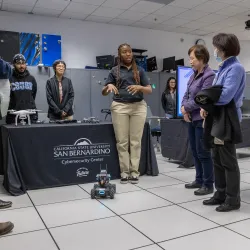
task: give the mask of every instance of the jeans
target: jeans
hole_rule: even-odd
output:
[[[211,152],[210,150],[205,150],[203,146],[203,129],[202,125],[203,121],[199,120],[200,121],[194,121],[190,123],[189,122],[189,127],[188,131],[190,144],[192,151],[196,172],[196,183],[200,184],[205,187],[209,188],[213,188],[214,178],[213,163],[212,159]]]

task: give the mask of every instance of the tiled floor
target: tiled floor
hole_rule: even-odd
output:
[[[91,200],[89,193],[93,184],[80,185],[42,190],[30,191],[25,195],[17,197],[10,197],[0,186],[0,199],[13,201],[13,208],[0,211],[0,221],[14,221],[15,227],[12,233],[0,238],[0,250],[83,250],[130,250],[134,249],[149,250],[182,250],[198,250],[223,249],[227,243],[227,250],[235,250],[239,245],[241,250],[250,250],[250,157],[239,161],[242,178],[241,188],[242,192],[242,206],[240,210],[224,214],[216,213],[213,207],[205,207],[201,204],[203,198],[195,196],[193,192],[184,188],[185,183],[193,180],[195,173],[194,169],[185,170],[177,168],[179,166],[169,162],[160,155],[157,155],[160,173],[158,177],[142,176],[138,185],[122,185],[117,181],[113,181],[117,186],[117,193],[114,200]]]

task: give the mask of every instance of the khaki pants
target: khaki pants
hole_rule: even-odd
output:
[[[68,117],[63,117],[62,120],[73,120],[73,116],[66,116]]]
[[[130,176],[138,177],[140,175],[139,171],[139,167],[141,152],[141,141],[145,123],[147,110],[147,105],[145,101],[133,103],[121,103],[113,101],[111,107],[112,120],[116,139],[120,165],[122,178]]]

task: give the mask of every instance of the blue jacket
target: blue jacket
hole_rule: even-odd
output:
[[[230,57],[220,64],[220,66],[213,83],[213,85],[221,85],[223,86],[222,93],[219,100],[216,104],[217,105],[226,105],[231,102],[232,99],[234,99],[239,119],[241,122],[242,118],[241,107],[243,103],[243,94],[246,82],[246,75],[245,70],[236,57]]]
[[[12,73],[12,71],[11,67],[8,63],[1,59],[0,60],[0,79],[9,79]]]

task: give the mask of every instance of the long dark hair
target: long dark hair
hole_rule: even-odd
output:
[[[176,82],[176,78],[174,77],[170,77],[167,81],[166,86],[164,92],[165,94],[170,93],[170,82],[171,80],[175,80]],[[174,90],[176,90],[176,83],[175,86]]]
[[[121,48],[125,46],[127,46],[131,48],[132,49],[130,45],[126,43],[122,44],[118,47],[118,51],[117,68],[117,77],[116,84],[119,89],[120,85],[120,81],[121,83],[120,74],[121,58]],[[140,85],[140,77],[137,65],[134,56],[131,63],[132,63],[132,68],[134,76],[134,78],[136,82],[136,84]]]

